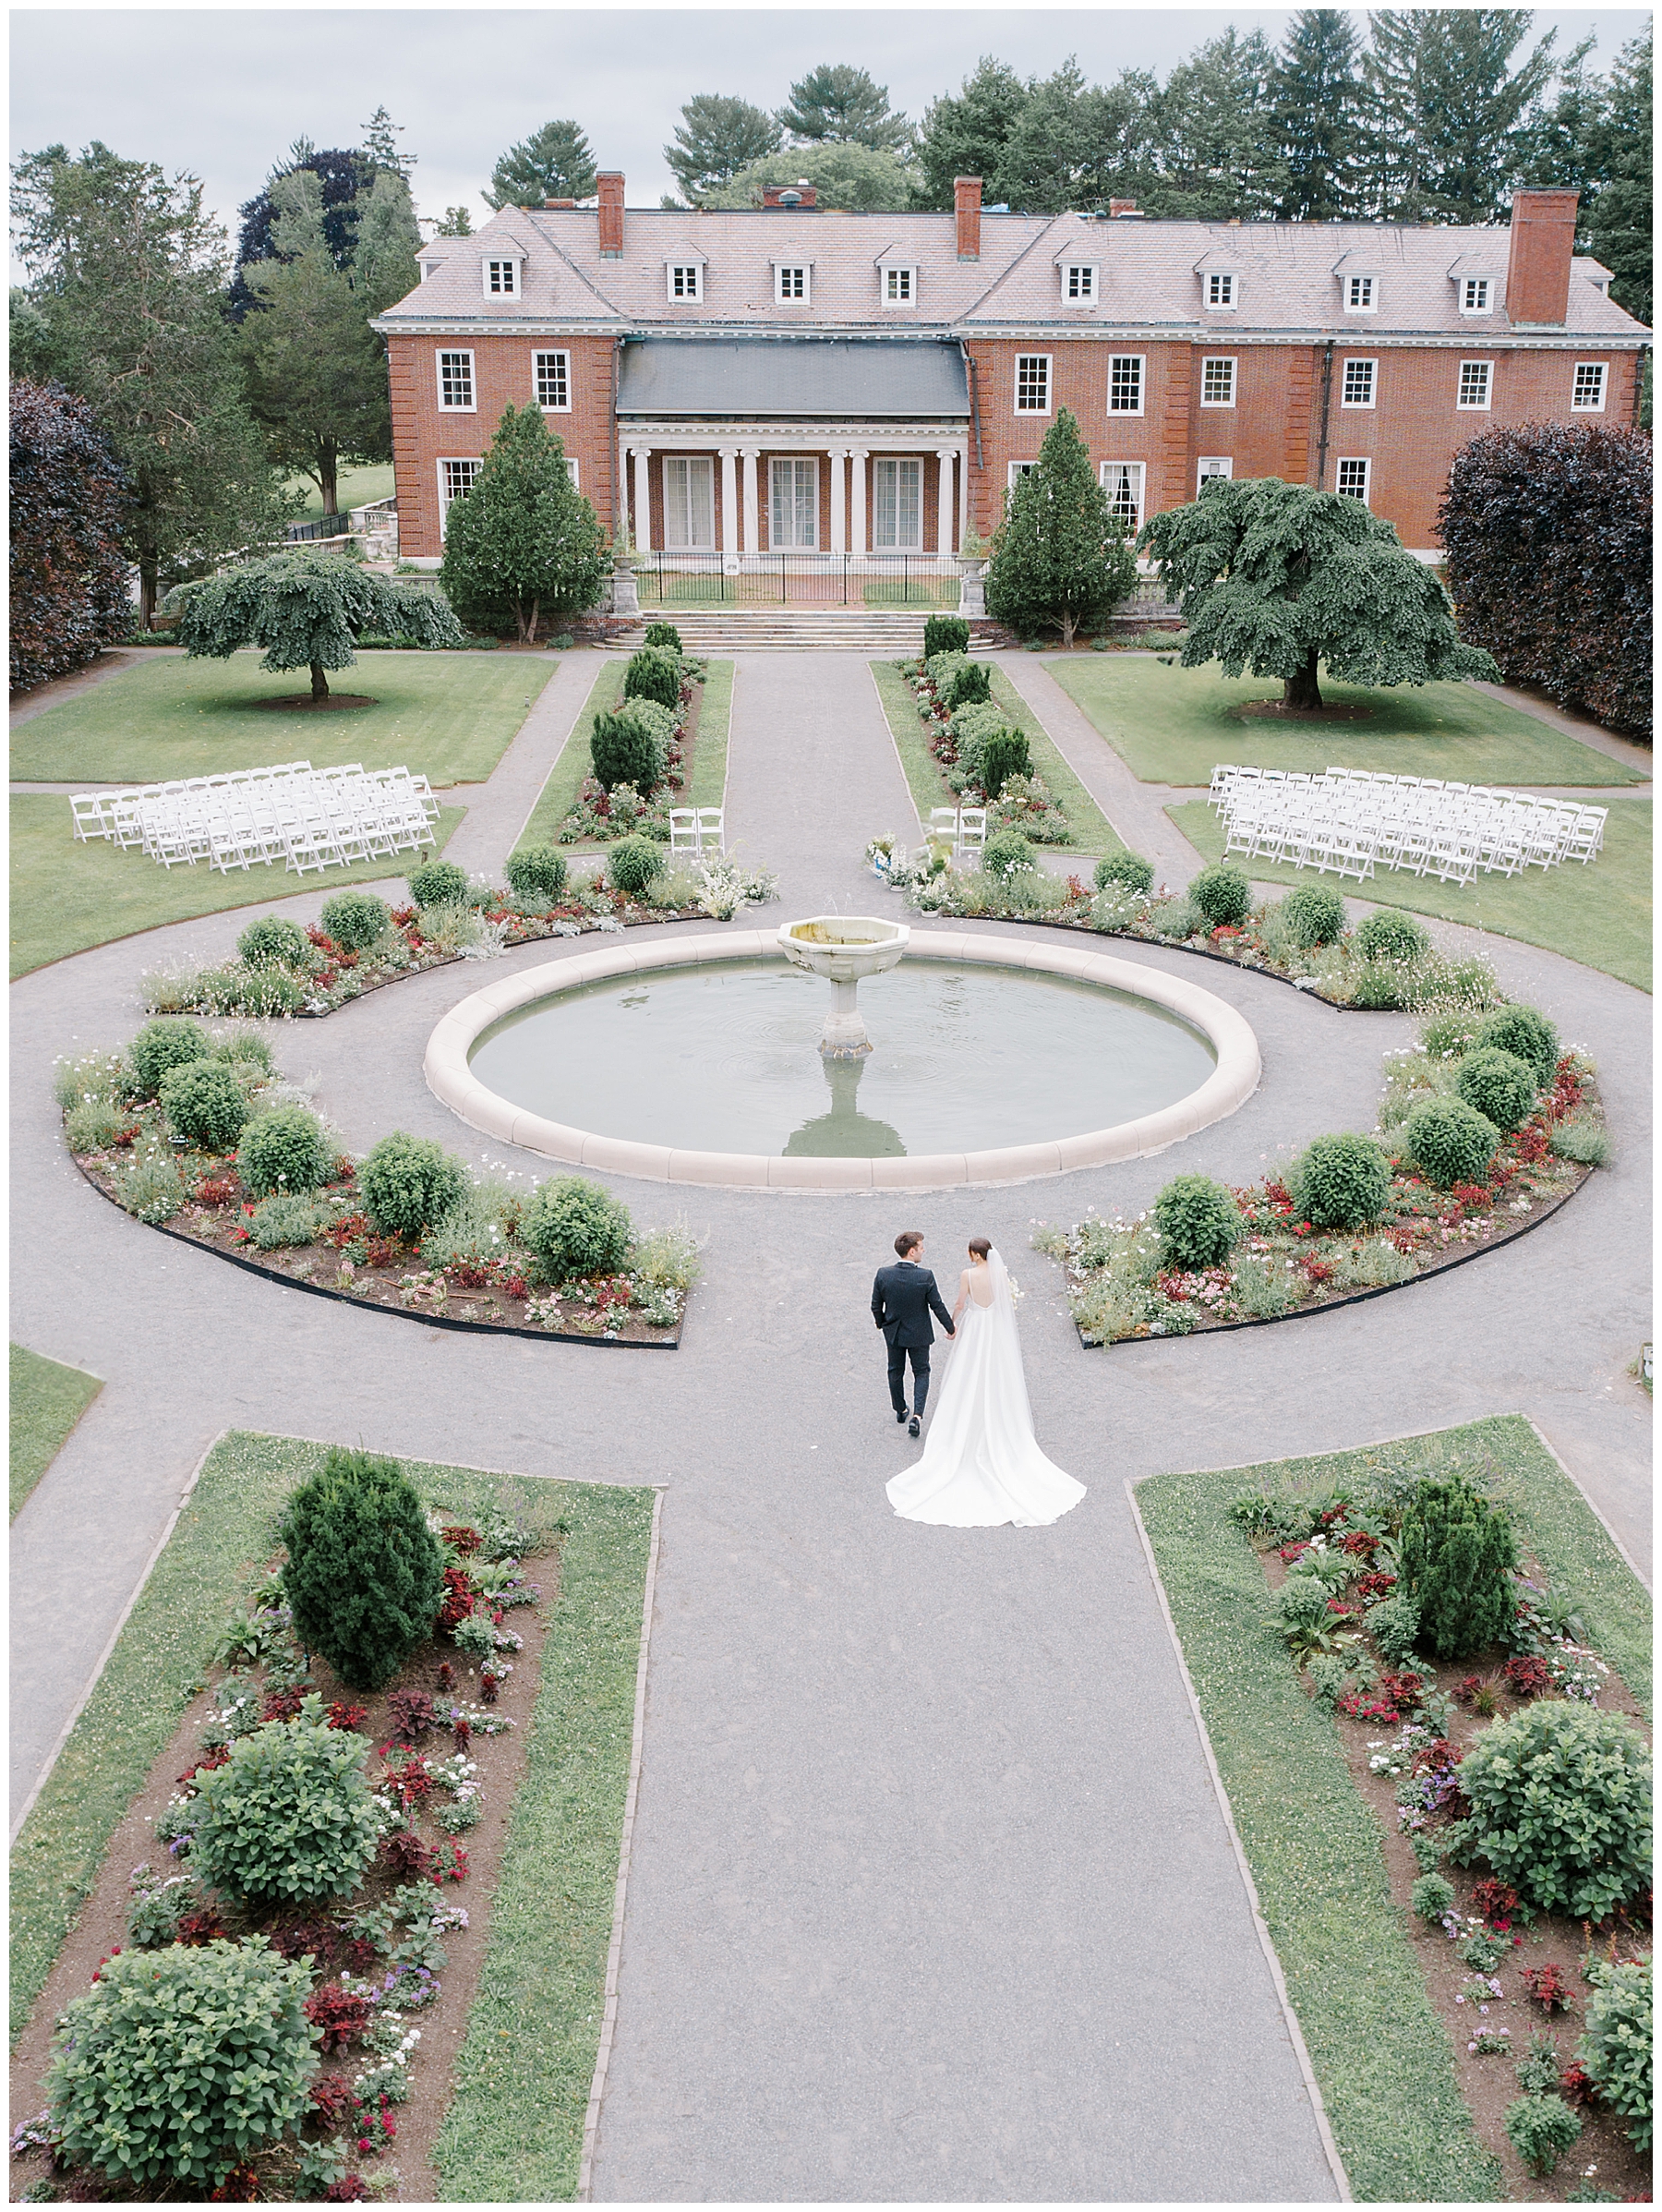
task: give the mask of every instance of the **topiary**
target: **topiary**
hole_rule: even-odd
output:
[[[337,945],[346,951],[362,951],[376,942],[390,923],[390,909],[382,900],[368,892],[351,889],[337,893],[323,904],[319,922],[324,932]]]
[[[540,845],[524,848],[511,855],[506,864],[506,877],[509,887],[518,896],[551,903],[558,899],[565,885],[567,875],[566,860],[553,847]]]
[[[1481,1046],[1467,1054],[1459,1067],[1455,1086],[1457,1095],[1501,1132],[1514,1131],[1533,1110],[1538,1087],[1533,1069],[1511,1053],[1489,1046]]]
[[[923,639],[923,658],[926,663],[935,653],[944,652],[968,654],[970,641],[970,623],[962,617],[941,614],[933,614],[926,618]]]
[[[1344,929],[1345,913],[1343,897],[1333,888],[1324,885],[1302,885],[1293,890],[1280,902],[1280,915],[1293,941],[1299,949],[1307,951],[1336,942]]]
[[[1251,910],[1252,898],[1249,881],[1238,868],[1223,864],[1215,864],[1201,870],[1188,887],[1188,900],[1212,927],[1244,924]]]
[[[1560,1056],[1560,1038],[1556,1027],[1533,1007],[1518,1004],[1506,1007],[1486,1017],[1477,1027],[1477,1045],[1511,1054],[1532,1070],[1537,1089],[1547,1086],[1554,1079]]]
[[[627,700],[637,696],[656,702],[673,713],[680,703],[680,679],[679,654],[671,656],[647,647],[637,651],[629,661],[624,675],[623,698]]]
[[[541,1259],[554,1280],[615,1272],[625,1263],[632,1237],[632,1225],[627,1207],[596,1183],[568,1176],[539,1185],[522,1212],[520,1234],[524,1243]]]
[[[267,915],[248,924],[237,939],[238,957],[249,967],[299,969],[307,963],[308,943],[301,927],[290,919]]]
[[[991,665],[984,661],[966,661],[954,669],[945,689],[944,703],[950,712],[968,705],[992,701]]]
[[[1221,1264],[1246,1231],[1236,1201],[1226,1188],[1205,1175],[1190,1174],[1177,1177],[1164,1187],[1156,1200],[1153,1211],[1163,1264],[1188,1272]]]
[[[1582,2121],[1558,2095],[1522,2097],[1508,2108],[1504,2120],[1506,2135],[1531,2173],[1540,2179],[1551,2175],[1561,2154],[1576,2142],[1582,2131]]]
[[[469,1188],[469,1179],[461,1161],[447,1154],[436,1141],[419,1139],[399,1130],[378,1141],[362,1164],[357,1179],[364,1210],[371,1227],[383,1235],[416,1238],[428,1227],[441,1223],[457,1210]]]
[[[140,2197],[155,2197],[163,2183],[203,2203],[229,2167],[298,2127],[306,2113],[316,2064],[315,2032],[303,2008],[312,1977],[306,1963],[288,1964],[257,1936],[242,1945],[228,1941],[117,1953],[102,1963],[90,1990],[70,2002],[60,2023],[44,2089],[65,2162],[90,2167]]]
[[[1494,1722],[1478,1735],[1460,1767],[1460,1784],[1473,1809],[1463,1832],[1463,1850],[1487,1861],[1494,1875],[1538,1910],[1596,1922],[1645,1892],[1650,1880],[1651,1759],[1644,1740],[1628,1718],[1593,1707],[1553,1699],[1536,1699],[1511,1719]]]
[[[680,635],[674,625],[661,621],[656,621],[647,626],[644,645],[648,648],[674,654],[679,659],[683,650]]]
[[[1602,2103],[1628,2122],[1626,2133],[1637,2149],[1648,2152],[1653,2136],[1653,1962],[1649,1958],[1618,1963],[1592,1962],[1585,1974],[1596,1990],[1586,2009],[1584,2032],[1575,2056],[1597,2091]]]
[[[318,1701],[316,1720],[271,1721],[233,1743],[226,1764],[198,1772],[190,1855],[193,1869],[203,1881],[258,1908],[308,1903],[350,1893],[367,1872],[379,1846],[382,1821],[365,1774],[366,1738],[328,1725]]]
[[[1499,1144],[1499,1133],[1492,1122],[1460,1098],[1435,1098],[1416,1109],[1408,1118],[1403,1134],[1409,1154],[1434,1184],[1448,1190],[1460,1183],[1478,1183],[1486,1177]]]
[[[1412,1886],[1411,1903],[1415,1915],[1428,1922],[1439,1922],[1453,1904],[1455,1894],[1453,1887],[1444,1877],[1435,1872],[1427,1872],[1420,1876]]]
[[[656,877],[664,872],[667,864],[664,847],[656,840],[636,833],[623,838],[611,847],[607,856],[606,872],[611,885],[629,898],[639,899]]]
[[[1006,881],[1016,871],[1038,866],[1033,847],[1026,837],[1013,828],[997,831],[986,840],[982,852],[982,871]]]
[[[175,1131],[187,1142],[217,1153],[232,1150],[248,1117],[249,1106],[229,1064],[216,1058],[190,1060],[174,1068],[163,1078],[159,1096],[163,1111]]]
[[[1315,1138],[1287,1177],[1288,1187],[1301,1215],[1319,1229],[1356,1230],[1379,1220],[1391,1191],[1390,1166],[1379,1144],[1370,1138],[1348,1132]]]
[[[991,804],[999,797],[1007,780],[1014,776],[1030,778],[1032,771],[1029,741],[1024,732],[1002,727],[988,736],[980,748],[979,778],[987,801]]]
[[[1152,862],[1127,849],[1107,854],[1098,861],[1094,873],[1095,888],[1102,891],[1113,885],[1123,885],[1134,891],[1146,893],[1151,889],[1155,873]]]
[[[128,1050],[138,1095],[155,1099],[164,1078],[171,1070],[190,1061],[210,1056],[210,1039],[198,1023],[179,1017],[160,1017],[146,1023],[135,1036]]]
[[[291,1192],[310,1192],[321,1188],[332,1176],[335,1156],[314,1113],[297,1105],[279,1106],[257,1115],[243,1127],[236,1157],[241,1179],[257,1199],[279,1189]]]
[[[1518,1562],[1516,1541],[1509,1518],[1465,1479],[1456,1474],[1445,1481],[1427,1477],[1418,1482],[1404,1506],[1400,1539],[1399,1584],[1418,1608],[1422,1649],[1439,1659],[1460,1658],[1500,1641],[1515,1618],[1516,1600],[1511,1571]]]
[[[590,735],[591,762],[595,777],[608,792],[626,783],[644,796],[662,780],[666,765],[666,749],[660,737],[644,719],[625,708],[616,713],[596,712]]]
[[[444,1593],[442,1552],[428,1529],[419,1496],[395,1460],[331,1447],[321,1471],[292,1495],[279,1529],[289,1554],[282,1574],[284,1592],[294,1614],[295,1634],[306,1650],[319,1653],[351,1688],[379,1690],[396,1673],[409,1650],[430,1635]]]
[[[468,892],[468,882],[464,870],[452,863],[435,858],[412,871],[406,878],[412,898],[419,909],[464,901]]]
[[[1381,959],[1400,962],[1414,962],[1425,957],[1432,949],[1428,933],[1409,914],[1379,910],[1369,914],[1358,925],[1353,941],[1356,953],[1365,960]]]

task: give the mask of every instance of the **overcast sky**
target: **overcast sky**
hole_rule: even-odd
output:
[[[1135,66],[1164,74],[1195,45],[1232,23],[1281,39],[1291,10],[919,7],[891,10],[768,6],[725,9],[284,8],[18,9],[10,14],[12,154],[62,140],[75,150],[98,138],[125,156],[149,158],[203,177],[209,202],[235,235],[236,207],[259,190],[270,167],[302,133],[320,147],[354,145],[379,103],[405,127],[401,145],[419,158],[412,184],[424,215],[465,200],[478,223],[488,213],[480,194],[500,152],[552,117],[574,116],[587,132],[600,167],[624,170],[630,203],[654,206],[673,183],[661,156],[686,98],[698,91],[740,94],[768,109],[784,103],[791,81],[822,60],[859,64],[888,87],[892,104],[914,116],[991,52],[1026,74],[1049,74],[1072,52],[1093,81]],[[1644,11],[1536,11],[1532,36],[1556,25],[1560,52],[1594,30],[1601,66],[1647,22]]]

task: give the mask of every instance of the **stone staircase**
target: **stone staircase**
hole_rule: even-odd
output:
[[[737,651],[805,650],[858,652],[876,659],[897,659],[921,653],[927,610],[899,611],[782,605],[776,607],[666,610],[661,617],[644,614],[640,623],[610,641],[612,647],[632,648],[642,641],[647,623],[656,618],[673,622],[686,650],[700,657],[729,655]]]

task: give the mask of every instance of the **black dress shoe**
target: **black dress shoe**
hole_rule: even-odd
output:
[[[909,1436],[916,1438],[921,1434],[921,1419],[915,1412],[910,1418],[908,1425]]]
[[[904,1423],[908,1418],[904,1408],[897,1410],[896,1419],[897,1423]]]

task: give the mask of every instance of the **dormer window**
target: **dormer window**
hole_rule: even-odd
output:
[[[1344,280],[1344,308],[1347,313],[1371,313],[1378,311],[1378,278],[1371,274],[1350,274]]]
[[[1492,279],[1486,277],[1467,277],[1460,279],[1460,308],[1463,314],[1483,314],[1490,311],[1492,286]]]
[[[1233,310],[1238,306],[1237,276],[1234,272],[1211,271],[1205,274],[1205,299],[1208,309]]]
[[[918,296],[918,271],[916,265],[897,264],[884,264],[879,271],[881,302],[885,306],[914,305]]]
[[[703,300],[703,264],[696,262],[667,263],[667,296],[670,302],[696,302]]]
[[[442,266],[441,260],[422,260],[419,264],[421,283],[425,284],[432,279]]]
[[[1098,271],[1096,265],[1063,264],[1062,269],[1062,295],[1066,303],[1078,305],[1095,304],[1098,297],[1097,282]]]
[[[486,297],[518,297],[521,290],[519,277],[520,261],[516,258],[486,259],[483,264],[483,287]]]
[[[810,269],[809,265],[779,263],[775,267],[776,287],[775,297],[777,303],[808,303],[810,299]]]

